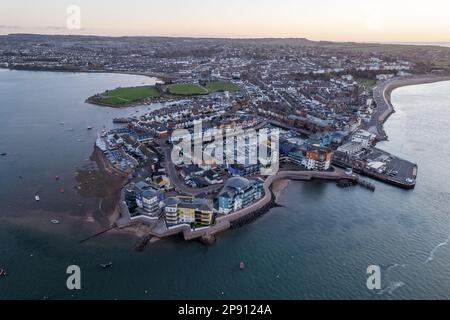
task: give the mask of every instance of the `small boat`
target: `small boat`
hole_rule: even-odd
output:
[[[88,130],[92,130],[94,128],[92,126],[88,126],[87,129]]]
[[[60,125],[65,125],[65,122],[60,122]]]
[[[106,264],[100,264],[101,268],[103,269],[107,269],[111,267],[112,267],[113,263],[111,262],[110,262]]]
[[[40,201],[40,197],[39,194],[37,194],[35,195],[35,199],[38,203]]]
[[[239,266],[240,268],[240,270],[244,270],[245,268],[245,263],[242,261],[241,261]]]
[[[0,277],[6,277],[7,275],[6,271],[4,269],[0,269]]]
[[[1,153],[0,155],[3,156],[7,156],[7,153]]]
[[[56,225],[60,223],[60,221],[55,219],[54,219],[50,221],[51,223]]]
[[[59,180],[61,178],[59,176],[55,176],[55,180]]]

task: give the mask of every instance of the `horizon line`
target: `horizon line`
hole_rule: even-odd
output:
[[[333,43],[362,44],[380,44],[417,45],[450,44],[450,41],[373,41],[365,41],[343,40],[339,41],[333,40],[314,40],[304,37],[275,37],[271,36],[253,37],[240,37],[218,36],[200,36],[186,35],[182,36],[170,35],[112,35],[90,34],[68,34],[44,33],[22,32],[16,32],[12,33],[0,33],[0,36],[28,35],[33,36],[50,36],[61,37],[65,36],[82,37],[117,38],[161,38],[184,39],[195,39],[202,40],[200,39],[237,40],[301,40],[318,43],[323,42]]]

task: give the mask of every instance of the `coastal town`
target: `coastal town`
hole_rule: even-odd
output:
[[[103,107],[126,108],[142,105],[164,104],[163,108],[151,109],[142,115],[111,119],[115,124],[113,129],[99,128],[95,148],[101,152],[109,169],[128,180],[121,192],[119,205],[120,217],[116,222],[119,228],[141,223],[147,225],[151,236],[161,238],[181,233],[188,240],[199,238],[206,242],[213,242],[215,234],[247,222],[275,204],[271,186],[279,179],[308,181],[315,179],[333,181],[342,188],[358,184],[374,192],[376,186],[362,177],[372,178],[403,189],[414,189],[419,166],[375,147],[377,143],[388,138],[382,125],[394,111],[390,101],[390,91],[398,79],[403,79],[425,73],[437,77],[447,77],[447,68],[433,59],[439,50],[439,57],[450,57],[449,51],[444,48],[427,48],[421,56],[414,51],[397,54],[376,45],[373,50],[356,50],[330,43],[315,43],[305,39],[279,40],[224,40],[160,38],[119,38],[9,35],[0,45],[0,66],[8,69],[80,72],[114,72],[147,75],[160,79],[155,85],[129,88],[111,88],[87,98],[86,102]],[[189,148],[200,148],[200,155],[188,155],[181,146],[187,142]],[[262,157],[260,147],[267,148],[268,157]],[[174,154],[182,157],[181,161],[174,161]],[[276,163],[276,171],[268,172]]]

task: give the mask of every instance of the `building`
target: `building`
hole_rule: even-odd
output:
[[[343,145],[338,148],[337,151],[341,153],[348,155],[346,156],[351,156],[360,152],[363,148],[363,144],[355,142],[350,142],[348,143]]]
[[[205,180],[211,185],[223,183],[223,180],[219,174],[219,173],[213,170],[207,170],[206,172],[205,170],[204,176]]]
[[[213,207],[211,201],[205,199],[182,197],[172,197],[164,200],[165,207],[164,211],[165,215],[166,224],[168,228],[183,224],[187,224],[196,227],[203,227],[210,226],[213,222],[214,217],[213,212]]]
[[[330,149],[312,146],[307,147],[309,148],[299,148],[295,149],[289,153],[288,157],[291,162],[301,165],[309,170],[320,171],[324,171],[328,170],[331,166],[333,155],[332,151]]]
[[[232,212],[237,211],[248,206],[253,202],[262,198],[264,191],[262,182],[258,180],[249,180],[245,178],[241,177],[235,177],[229,179],[222,190],[219,195],[218,204],[219,212],[223,214],[228,214]]]
[[[361,143],[363,147],[363,148],[367,148],[371,146],[372,143],[376,137],[376,135],[364,130],[358,130],[357,132],[353,134],[351,141],[357,143]]]
[[[227,169],[229,173],[233,176],[238,177],[244,177],[249,176],[256,175],[260,173],[260,164],[246,165],[236,165],[232,164],[234,165],[229,165]]]
[[[156,220],[160,218],[162,202],[165,198],[165,193],[161,190],[154,188],[148,184],[144,182],[139,182],[137,183],[132,183],[127,186],[126,189],[125,197],[128,205],[135,205],[137,208],[137,214],[144,215]]]
[[[334,132],[323,132],[325,133],[320,133],[312,135],[307,141],[307,144],[310,145],[319,145],[322,147],[327,147],[332,143],[334,136]]]
[[[320,148],[316,149],[308,150],[301,164],[309,170],[320,171],[325,171],[329,169],[331,165],[333,154],[331,150]]]
[[[196,165],[190,164],[191,165],[184,166],[180,171],[180,175],[184,178],[196,176],[200,176],[204,174],[205,170],[200,168]]]

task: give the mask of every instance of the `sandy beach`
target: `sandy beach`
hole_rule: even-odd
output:
[[[388,109],[389,115],[386,114],[380,121],[383,123],[387,120],[392,113],[395,112],[391,101],[392,92],[397,89],[403,87],[417,85],[433,83],[445,81],[450,81],[450,75],[426,75],[422,76],[415,76],[395,79],[387,82],[381,85],[383,92],[383,97],[387,104],[389,108]]]
[[[97,164],[97,170],[78,170],[76,178],[80,188],[78,192],[87,198],[99,198],[98,211],[95,213],[93,218],[106,228],[112,226],[119,217],[118,203],[120,198],[120,192],[123,187],[128,181],[128,177],[123,174],[120,174],[110,168],[103,155],[99,149],[96,147],[90,159]]]
[[[400,78],[395,78],[377,85],[373,91],[373,97],[377,107],[376,111],[369,122],[365,124],[362,128],[377,135],[379,141],[387,140],[388,137],[384,130],[383,125],[395,111],[391,101],[391,96],[393,91],[401,87],[416,85],[446,81],[450,81],[450,74],[427,74],[429,75],[411,76]]]

